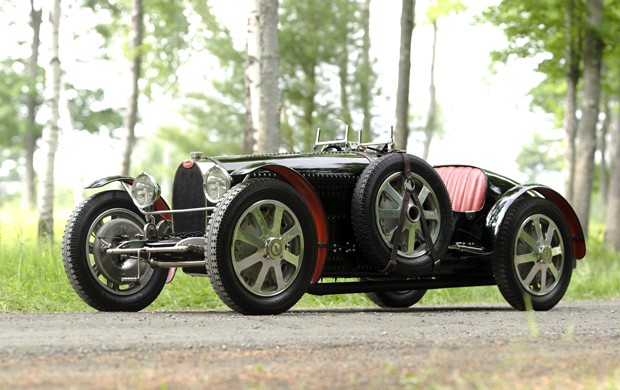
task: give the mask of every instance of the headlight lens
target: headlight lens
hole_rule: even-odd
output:
[[[134,181],[132,188],[132,198],[137,206],[142,209],[152,206],[156,200],[161,196],[161,189],[159,185],[152,176],[146,173],[140,173]]]
[[[215,166],[208,170],[204,177],[204,192],[208,201],[212,203],[217,203],[229,189],[231,184],[231,177],[224,169],[218,166]]]

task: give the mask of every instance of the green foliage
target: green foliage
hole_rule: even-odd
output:
[[[0,144],[4,147],[23,147],[21,139],[27,127],[26,121],[27,111],[26,106],[28,97],[33,93],[36,99],[35,104],[38,108],[42,103],[42,95],[43,83],[42,79],[35,82],[34,85],[35,90],[30,89],[31,83],[27,75],[25,60],[16,60],[9,58],[0,62]],[[36,138],[40,137],[42,130],[42,125],[37,124],[34,129]],[[43,74],[42,68],[38,73]]]
[[[562,66],[562,61],[565,49],[570,40],[579,40],[583,32],[583,25],[578,23],[569,35],[564,29],[565,24],[564,15],[566,8],[566,0],[548,0],[543,2],[534,0],[503,0],[495,7],[489,7],[483,14],[482,20],[489,22],[501,28],[508,39],[508,47],[504,50],[493,53],[493,58],[498,61],[505,61],[514,56],[523,58],[536,56],[543,54],[553,56],[544,60],[543,63],[554,64],[547,69],[553,71],[558,78],[563,77]],[[577,16],[577,20],[583,21],[585,13],[585,2],[581,0],[575,0],[575,8],[571,10]]]
[[[528,180],[532,182],[536,182],[538,176],[545,172],[561,171],[563,158],[561,139],[550,139],[541,135],[540,133],[535,133],[533,139],[529,144],[525,145],[519,153],[516,160],[520,171],[524,173],[528,176]]]
[[[544,1],[526,0],[503,0],[495,7],[489,7],[479,20],[491,23],[501,28],[509,42],[505,49],[492,53],[492,60],[504,62],[514,58],[534,58],[538,60],[538,70],[547,77],[539,86],[530,92],[534,98],[533,105],[555,115],[557,123],[561,123],[564,116],[563,100],[566,96],[560,92],[565,91],[565,77],[570,65],[567,56],[567,48],[572,48],[577,64],[581,63],[586,25],[586,0],[567,1],[563,0],[548,0]],[[603,83],[609,91],[620,91],[620,60],[620,13],[618,0],[605,0],[604,5],[604,23],[597,27],[606,43],[605,66],[603,76]],[[567,17],[571,18],[571,23],[567,24]],[[573,7],[567,7],[571,2]]]
[[[464,11],[466,8],[461,0],[434,0],[429,6],[427,10],[426,15],[431,24],[435,24],[440,17],[446,16],[452,13],[456,13]]]
[[[504,0],[496,7],[490,7],[484,12],[481,20],[494,24],[502,29],[508,41],[507,48],[492,53],[493,61],[505,62],[515,58],[533,58],[538,60],[538,71],[544,74],[546,78],[539,87],[532,90],[531,94],[534,98],[532,105],[540,107],[545,111],[556,115],[556,122],[561,123],[564,117],[564,108],[563,103],[566,95],[556,95],[550,92],[560,90],[565,90],[565,76],[569,69],[570,63],[567,57],[567,48],[572,47],[574,59],[579,65],[582,51],[582,45],[585,28],[585,0],[575,0],[573,7],[567,8],[568,1],[564,0],[548,0],[543,2],[531,0]],[[567,25],[566,16],[571,16],[571,23]],[[556,98],[555,102],[550,100]]]
[[[197,37],[192,43],[194,50],[211,53],[219,63],[218,76],[205,72],[211,86],[206,92],[192,92],[183,97],[182,114],[189,123],[191,128],[181,134],[181,140],[176,142],[176,148],[183,150],[185,154],[189,151],[196,149],[196,145],[201,145],[200,150],[209,155],[221,155],[223,151],[232,154],[241,153],[243,142],[243,133],[246,108],[244,104],[244,69],[245,53],[241,52],[236,49],[230,32],[226,27],[221,25],[206,2],[194,0],[193,5],[196,17],[200,17],[200,21],[195,23],[197,30]]]
[[[47,245],[40,245],[37,241],[37,215],[33,212],[22,214],[6,208],[0,210],[0,312],[26,312],[67,311],[84,310],[84,306],[70,287],[62,265],[58,243]]]
[[[136,52],[130,52],[128,43],[131,8],[131,2],[127,0],[86,0],[83,5],[99,15],[104,22],[95,26],[94,30],[104,39],[104,48],[112,46],[118,47],[120,41],[124,46],[126,58],[132,58],[137,55],[142,55],[143,79],[147,81],[143,83],[142,92],[146,97],[152,97],[155,88],[158,92],[177,91],[178,68],[187,58],[189,53],[185,52],[189,45],[189,32],[190,24],[187,16],[193,12],[188,1],[143,0],[143,9],[144,21],[143,46]]]
[[[328,2],[283,0],[281,6],[280,48],[287,48],[280,53],[280,71],[282,82],[283,116],[282,133],[289,136],[284,141],[290,149],[301,150],[310,150],[314,140],[316,127],[325,128],[327,138],[340,133],[340,127],[327,127],[324,123],[333,123],[338,119],[344,119],[349,115],[335,103],[338,99],[330,86],[330,68],[337,64],[344,66],[349,76],[344,80],[345,84],[344,89],[351,98],[352,115],[354,128],[359,128],[361,110],[365,102],[361,101],[360,86],[373,86],[375,75],[373,71],[362,67],[362,38],[359,33],[362,23],[362,5],[356,1],[341,0]],[[342,56],[348,53],[348,61],[342,62]]]
[[[361,12],[361,5],[358,1],[339,0],[327,3],[315,1],[306,2],[284,1],[280,4],[280,72],[282,83],[282,143],[290,150],[309,150],[314,140],[316,126],[325,129],[324,138],[342,134],[342,124],[338,121],[350,117],[348,103],[356,110],[355,117],[359,118],[361,106],[359,87],[362,83],[373,85],[374,73],[368,69],[363,75],[359,69],[361,44],[359,35]],[[196,34],[191,43],[191,49],[212,54],[219,62],[219,69],[205,72],[210,86],[205,92],[193,92],[183,97],[182,114],[190,125],[175,138],[175,149],[181,149],[189,145],[204,145],[208,149],[217,149],[216,154],[241,152],[245,115],[244,67],[245,52],[235,47],[230,31],[219,22],[208,3],[195,0],[188,3],[192,10],[192,30]],[[345,68],[344,92],[352,98],[339,106],[331,86],[333,69],[336,64]],[[157,138],[167,137],[166,130],[162,130]],[[219,147],[209,147],[217,142]],[[205,153],[210,153],[201,146]]]
[[[529,92],[532,97],[531,109],[540,108],[545,112],[553,114],[555,119],[555,128],[561,128],[564,117],[564,101],[566,94],[566,83],[559,83],[552,79],[546,78]]]
[[[67,100],[68,108],[71,116],[73,127],[77,130],[85,130],[92,133],[98,131],[103,127],[110,131],[118,128],[122,126],[122,117],[120,109],[115,109],[103,106],[104,94],[104,90],[100,88],[93,90],[81,90],[74,87],[73,85],[67,84],[65,94],[68,95]]]

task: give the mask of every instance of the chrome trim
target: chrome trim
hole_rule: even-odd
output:
[[[232,178],[230,174],[221,166],[217,164],[215,164],[206,171],[203,175],[203,192],[207,200],[212,203],[218,203],[226,193],[230,190],[232,182]],[[216,170],[223,174],[225,181],[225,185],[226,189],[219,198],[214,198],[209,195],[207,189],[207,184],[209,176],[215,172]]]
[[[357,142],[353,142],[349,141],[349,125],[345,123],[344,136],[342,139],[337,139],[325,141],[320,141],[321,128],[317,128],[316,133],[316,138],[313,150],[315,151],[319,150],[319,146],[324,146],[337,145],[342,147],[344,152],[357,151],[363,151],[369,148],[374,149],[385,145],[388,152],[394,150],[394,127],[390,126],[390,134],[389,139],[380,140],[364,143],[362,141],[362,128],[358,132]]]
[[[216,207],[212,206],[207,206],[209,207],[205,207],[186,209],[171,210],[151,211],[143,211],[143,214],[148,215],[154,215],[173,214],[188,213],[192,212],[205,211],[214,211]]]
[[[194,252],[199,253],[205,250],[204,248],[198,245],[193,245],[188,245],[177,246],[163,247],[156,247],[124,248],[111,248],[106,250],[106,253],[115,255],[128,254],[138,255],[144,253],[148,254],[153,253],[179,253]]]
[[[176,262],[163,262],[150,259],[146,261],[152,265],[161,268],[174,268],[193,267],[202,266],[206,267],[206,260],[198,261]]]

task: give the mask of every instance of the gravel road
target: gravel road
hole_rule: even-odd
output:
[[[0,389],[29,388],[104,388],[108,389],[193,388],[426,388],[433,385],[461,388],[502,388],[508,383],[514,388],[597,388],[620,383],[620,299],[601,302],[564,302],[549,312],[517,312],[504,305],[467,305],[456,307],[436,307],[420,306],[404,311],[392,311],[363,309],[293,310],[281,315],[248,317],[225,311],[179,312],[37,314],[0,314]]]

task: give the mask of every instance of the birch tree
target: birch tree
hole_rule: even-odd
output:
[[[398,80],[396,102],[396,114],[395,143],[397,148],[406,149],[409,135],[409,127],[408,123],[409,109],[409,94],[410,82],[411,60],[411,44],[415,18],[415,0],[402,0],[402,4],[400,24],[401,28],[399,57]]]
[[[135,142],[135,127],[137,122],[138,112],[138,101],[140,93],[138,84],[141,76],[143,33],[143,5],[142,0],[132,0],[131,15],[130,42],[128,56],[130,78],[128,99],[128,103],[123,122],[123,130],[120,172],[121,175],[129,175],[131,160],[131,156]]]
[[[256,151],[260,153],[273,153],[279,151],[280,139],[279,110],[280,93],[278,85],[279,69],[278,20],[278,0],[254,0],[248,17],[248,55],[249,61],[248,72],[250,98],[253,126],[257,132],[257,144]]]
[[[25,158],[25,170],[23,179],[24,187],[22,202],[22,206],[33,208],[36,203],[34,160],[34,153],[36,146],[36,141],[40,133],[39,126],[36,121],[36,116],[40,102],[40,96],[37,87],[39,76],[39,60],[40,32],[42,21],[42,13],[41,6],[37,7],[34,0],[30,0],[30,25],[32,30],[31,53],[28,63],[28,71],[29,77],[27,103],[27,127],[24,136]]]
[[[360,102],[363,115],[363,132],[370,137],[371,135],[371,125],[372,113],[371,115],[372,98],[371,94],[372,88],[371,77],[372,79],[372,72],[370,60],[370,0],[365,0],[363,5],[361,18],[363,34],[362,40],[361,61],[361,65],[358,74],[358,80],[360,91]]]
[[[58,139],[58,132],[60,85],[61,78],[59,52],[59,34],[61,11],[60,0],[54,0],[51,8],[49,12],[49,19],[51,28],[50,47],[50,58],[47,70],[47,94],[46,103],[49,109],[49,117],[43,130],[43,134],[42,139],[43,143],[44,167],[42,171],[43,175],[39,180],[39,213],[38,234],[40,239],[53,240],[53,234],[54,184],[54,159],[57,147]]]

